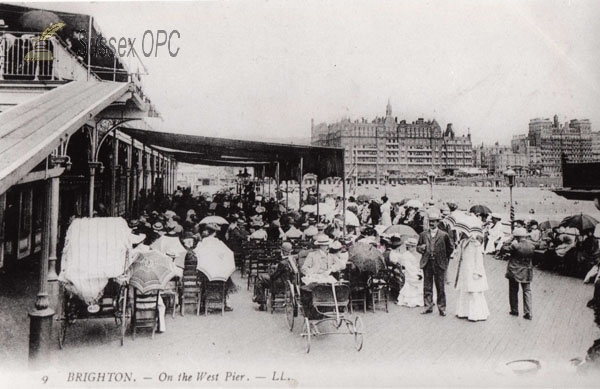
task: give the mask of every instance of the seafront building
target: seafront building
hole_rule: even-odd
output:
[[[390,101],[386,108],[386,115],[369,121],[364,118],[353,121],[347,118],[334,123],[311,123],[311,145],[341,147],[345,149],[345,166],[346,178],[360,184],[397,183],[407,180],[426,178],[428,172],[433,171],[438,177],[447,174],[452,174],[455,170],[472,167],[472,147],[470,134],[460,136],[456,135],[450,122],[444,131],[436,120],[426,120],[420,118],[410,123],[393,116]]]
[[[592,160],[595,161],[600,161],[600,131],[595,131],[597,132],[592,132]]]
[[[559,123],[558,117],[556,114],[552,120],[538,118],[530,120],[528,136],[529,147],[536,148],[540,158],[539,163],[542,173],[552,175],[561,175],[561,159],[564,154],[570,162],[591,162],[593,158],[592,149],[592,137],[591,124],[589,119],[573,119],[563,124]]]

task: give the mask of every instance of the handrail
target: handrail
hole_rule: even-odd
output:
[[[49,41],[49,49],[54,55],[56,61],[24,61],[24,57],[29,51],[34,49],[34,45],[41,32],[10,31],[1,31],[0,36],[0,70],[0,81],[7,78],[18,79],[49,80],[73,79],[82,77],[81,73],[76,67],[86,68],[86,78],[88,64],[70,48],[68,44],[58,35],[54,35]],[[133,74],[139,76],[148,74],[145,66],[138,57],[136,51],[136,58],[146,73],[132,73],[124,62],[119,60],[120,68],[95,65],[88,65],[97,81],[101,79],[98,74],[128,75],[131,83]],[[56,65],[62,60],[62,65]],[[59,73],[55,68],[61,69]]]

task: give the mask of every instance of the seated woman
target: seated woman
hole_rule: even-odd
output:
[[[296,256],[292,255],[292,244],[288,242],[284,242],[281,247],[281,252],[282,260],[277,265],[274,271],[270,275],[262,274],[255,284],[254,290],[253,301],[259,304],[259,310],[263,311],[266,309],[265,290],[272,290],[273,286],[279,283],[284,283],[288,280],[292,280],[298,272],[296,261]]]
[[[334,246],[334,253],[329,253],[328,251],[332,243],[329,239],[327,235],[322,234],[317,236],[314,243],[317,249],[308,254],[301,269],[303,275],[302,281],[305,285],[301,287],[301,298],[304,309],[304,312],[308,313],[308,318],[313,318],[319,315],[314,310],[312,306],[312,290],[314,286],[320,283],[329,283],[336,282],[335,274],[345,269],[346,264],[337,248],[338,245]]]

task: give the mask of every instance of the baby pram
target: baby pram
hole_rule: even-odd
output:
[[[306,338],[306,353],[310,351],[312,337],[334,334],[348,334],[354,336],[355,347],[357,351],[362,350],[364,330],[362,320],[358,315],[353,320],[348,317],[348,309],[350,297],[350,287],[344,282],[326,283],[312,284],[311,291],[312,293],[311,306],[304,306],[303,312],[304,316],[304,325],[301,336]],[[332,323],[337,331],[322,332],[319,328],[319,325],[327,322]],[[346,325],[348,332],[342,332],[339,331],[342,324]]]
[[[104,217],[106,218],[84,218],[74,219],[68,229],[62,257],[59,279],[61,284],[59,312],[57,319],[59,323],[59,347],[64,348],[68,328],[81,319],[114,319],[117,326],[121,328],[121,345],[123,345],[125,333],[131,314],[131,304],[128,300],[128,278],[127,271],[131,263],[131,231],[123,218]]]

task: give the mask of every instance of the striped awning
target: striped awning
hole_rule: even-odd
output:
[[[27,102],[16,106],[0,114],[0,193],[3,193],[18,182],[41,162],[70,135],[129,90],[129,83],[123,83],[92,81],[74,81],[43,94]]]

